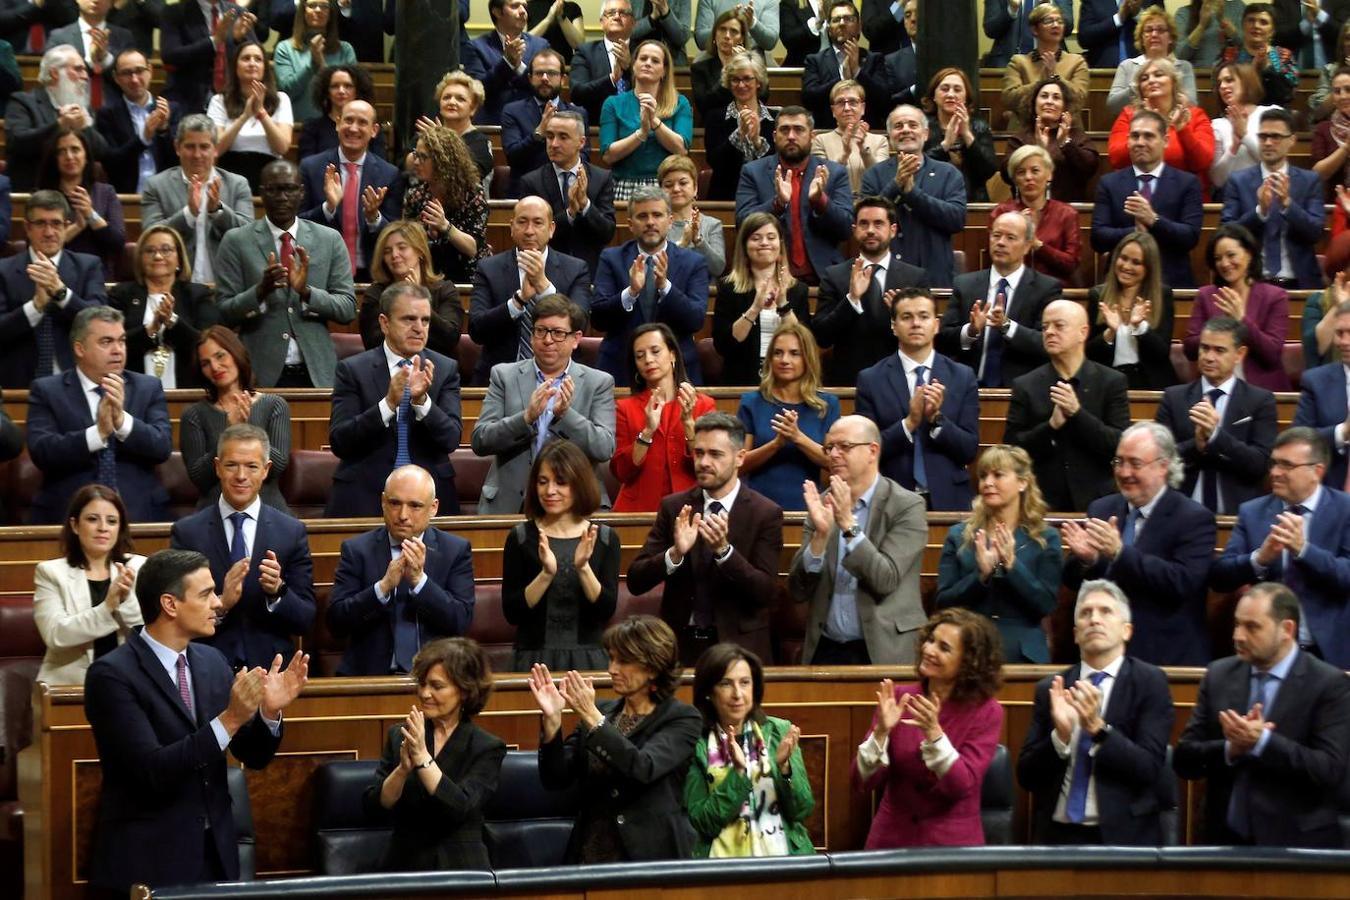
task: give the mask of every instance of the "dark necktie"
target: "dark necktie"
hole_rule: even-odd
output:
[[[1004,335],[1000,329],[987,324],[984,332],[985,346],[985,361],[980,385],[984,387],[1003,387],[1002,358],[1004,347]],[[1006,316],[1009,284],[1006,278],[1000,278],[997,285],[994,306],[1003,308]]]
[[[697,628],[711,628],[715,624],[714,607],[715,599],[711,591],[712,569],[716,564],[711,551],[701,553],[697,558],[700,564],[694,573],[695,594],[694,599],[694,607],[692,611],[693,623]],[[707,516],[721,515],[725,508],[719,501],[713,500],[708,503],[705,510]]]
[[[409,435],[410,421],[412,412],[410,383],[406,383],[403,392],[397,412],[395,468],[411,464],[409,448]],[[407,369],[411,364],[408,359],[403,359],[397,364],[401,368]]]
[[[35,340],[37,352],[37,377],[54,374],[55,348],[54,328],[51,313],[53,305],[50,301],[44,309],[35,331]]]
[[[1143,198],[1151,203],[1153,193],[1152,182],[1156,176],[1149,174],[1139,174],[1140,187],[1139,192]]]
[[[117,486],[117,473],[116,446],[118,440],[115,434],[108,434],[107,445],[97,453],[95,482],[116,490]],[[94,388],[94,392],[102,399],[105,392],[100,384]]]
[[[1204,506],[1217,514],[1223,512],[1220,508],[1217,485],[1218,475],[1215,470],[1201,470],[1200,476],[1203,480],[1202,487],[1202,501]],[[1217,409],[1220,399],[1226,394],[1223,390],[1215,388],[1210,390],[1206,394],[1211,404]]]
[[[1251,817],[1249,803],[1249,782],[1251,771],[1251,766],[1239,766],[1231,790],[1226,819],[1228,827],[1234,832],[1245,839],[1252,838]],[[1264,703],[1266,686],[1271,678],[1270,673],[1252,670],[1248,707],[1248,711],[1259,701],[1263,706],[1263,715],[1269,715]]]
[[[226,79],[226,41],[221,41],[214,51],[212,82],[213,91],[219,93],[224,90]],[[220,3],[212,3],[211,28],[213,35],[218,25],[220,13]]]
[[[247,551],[244,530],[244,524],[249,518],[248,514],[237,510],[229,516],[233,526],[233,531],[230,548],[230,560],[231,566],[247,557]]]
[[[1302,574],[1294,563],[1295,556],[1285,549],[1281,554],[1282,562],[1282,581],[1293,593],[1301,599],[1305,590],[1305,583]],[[1302,517],[1309,511],[1303,504],[1293,504],[1286,511]],[[1307,532],[1308,526],[1305,518],[1303,523],[1305,542],[1308,538]]]
[[[1129,506],[1122,533],[1122,544],[1125,548],[1134,546],[1136,539],[1136,534],[1141,513],[1137,507]]]
[[[176,679],[179,696],[190,719],[195,723],[196,717],[192,702],[187,672],[187,665],[186,654],[180,653],[176,660]]]
[[[1094,763],[1091,753],[1092,735],[1085,729],[1080,728],[1075,754],[1073,771],[1066,805],[1065,814],[1069,821],[1080,825],[1085,819],[1088,790]],[[1095,672],[1087,677],[1094,687],[1099,687],[1107,676],[1106,672]]]
[[[562,205],[565,212],[568,208],[571,185],[574,174],[570,171],[564,171],[560,173],[561,183],[560,191],[562,198]]]
[[[1283,264],[1282,257],[1282,240],[1285,229],[1284,207],[1278,197],[1273,197],[1268,212],[1263,231],[1263,249],[1264,265],[1267,275],[1273,278],[1279,276]]]
[[[916,488],[920,490],[926,490],[928,486],[926,474],[926,464],[924,459],[925,441],[921,425],[913,434],[914,446],[914,456],[913,475]],[[918,366],[915,370],[915,390],[916,394],[927,382],[927,366]]]
[[[657,291],[656,278],[654,272],[654,258],[648,254],[645,265],[645,278],[643,287],[639,297],[639,306],[643,324],[655,321],[657,298]]]
[[[414,598],[411,591],[411,586],[400,582],[395,588],[390,603],[394,621],[394,672],[411,672],[414,658],[420,648],[420,632]]]

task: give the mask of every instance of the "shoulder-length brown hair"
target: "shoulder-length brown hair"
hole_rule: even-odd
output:
[[[1030,539],[1044,549],[1047,543],[1044,533],[1047,507],[1035,477],[1031,458],[1025,449],[1002,444],[990,446],[981,454],[976,465],[976,484],[990,471],[1004,471],[1011,472],[1026,482],[1026,487],[1019,495],[1018,527],[1024,530]],[[994,515],[986,506],[982,497],[977,495],[972,504],[972,513],[963,533],[962,547],[972,543],[976,531],[993,527]]]
[[[451,637],[432,641],[423,646],[414,658],[411,675],[419,686],[425,683],[432,669],[438,664],[444,667],[450,681],[454,683],[460,695],[460,721],[467,721],[483,709],[490,695],[493,684],[490,662],[483,648],[473,639],[462,637]]]
[[[61,126],[43,142],[37,176],[36,189],[61,190],[61,177],[59,166],[58,143],[68,135],[73,135],[82,146],[85,157],[85,164],[80,176],[80,185],[90,192],[95,181],[94,172],[95,154],[88,139],[82,130]]]
[[[144,228],[136,242],[136,249],[133,261],[133,273],[135,281],[142,285],[146,284],[142,259],[146,241],[155,235],[167,235],[174,243],[177,262],[177,270],[175,274],[175,282],[187,282],[191,280],[191,261],[188,255],[185,244],[178,230],[162,222]]]
[[[1233,60],[1223,60],[1214,66],[1211,73],[1213,94],[1219,111],[1224,109],[1220,93],[1220,74],[1226,70],[1232,70],[1241,88],[1243,103],[1258,105],[1265,99],[1265,89],[1253,65],[1246,63],[1239,63]]]
[[[779,237],[779,267],[787,268],[788,245],[784,227],[778,217],[770,213],[761,211],[749,214],[743,221],[737,231],[731,269],[725,279],[735,291],[742,293],[753,291],[756,287],[748,258],[747,244],[751,235],[768,225],[774,227]],[[791,287],[797,280],[787,271],[784,287]],[[668,157],[667,159],[688,159],[688,157]]]
[[[571,513],[583,519],[593,514],[600,506],[600,486],[590,461],[574,442],[561,438],[548,441],[539,452],[531,466],[527,480],[523,512],[526,518],[536,523],[544,516],[544,509],[538,497],[538,480],[543,466],[548,465],[557,481],[571,487],[572,503]]]
[[[386,267],[383,258],[387,243],[394,236],[401,236],[411,245],[421,258],[421,282],[425,287],[443,281],[443,276],[436,270],[424,227],[419,221],[401,219],[390,223],[381,231],[377,239],[370,265],[372,283],[388,284],[395,280]]]
[[[948,76],[957,75],[963,83],[966,94],[966,107],[969,112],[974,113],[976,100],[973,87],[967,75],[963,69],[952,66],[941,69],[933,75],[928,84],[927,89],[921,101],[921,105],[926,112],[936,115],[937,107],[934,99],[938,85]]]
[[[940,625],[948,624],[958,628],[962,639],[961,659],[957,675],[951,691],[950,700],[956,703],[981,703],[996,695],[1002,684],[1002,668],[1005,663],[1001,637],[992,622],[984,616],[960,607],[952,607],[935,612],[920,630],[916,640],[916,656],[921,655],[923,645],[929,640]],[[926,678],[920,678],[922,688],[926,694],[930,688]]]
[[[693,686],[694,706],[702,713],[705,730],[712,730],[720,727],[717,713],[711,698],[712,691],[735,663],[741,661],[746,662],[751,672],[753,705],[748,717],[758,723],[763,723],[766,717],[762,707],[764,692],[763,664],[758,655],[734,642],[723,642],[710,647],[702,653],[696,663]]]
[[[1147,232],[1132,231],[1123,237],[1111,253],[1098,301],[1098,322],[1105,322],[1105,317],[1101,310],[1106,306],[1119,309],[1120,299],[1122,291],[1115,273],[1116,263],[1124,247],[1132,243],[1138,244],[1143,254],[1146,271],[1138,292],[1140,297],[1149,301],[1151,308],[1148,321],[1150,328],[1156,328],[1160,323],[1163,313],[1163,288],[1160,253],[1156,240]],[[1122,314],[1128,319],[1128,310],[1122,310]]]
[[[62,525],[59,541],[65,559],[71,567],[84,568],[88,563],[78,537],[72,524],[93,500],[103,500],[112,504],[116,510],[119,518],[118,536],[109,554],[110,562],[124,563],[134,551],[134,542],[130,533],[130,523],[125,505],[117,491],[101,484],[91,483],[83,486],[76,491],[68,506],[67,515]]]
[[[1078,114],[1082,99],[1075,88],[1056,74],[1045,77],[1035,83],[1023,102],[1021,113],[1023,122],[1030,123],[1033,131],[1037,120],[1036,107],[1039,95],[1044,88],[1051,85],[1058,86],[1064,99],[1065,111],[1076,118]]]
[[[340,45],[339,22],[340,13],[334,0],[328,0],[329,17],[324,33],[325,47],[326,53],[336,53]],[[290,42],[294,48],[308,51],[308,43],[305,37],[306,30],[305,11],[307,0],[296,0],[296,11],[293,23],[293,30]]]
[[[202,331],[196,344],[196,348],[199,357],[200,348],[209,340],[215,342],[233,358],[239,373],[239,389],[252,393],[256,388],[250,357],[248,351],[234,331],[223,325],[215,324]],[[203,378],[208,398],[213,402],[219,399],[217,388],[209,378]]]
[[[649,615],[634,615],[609,627],[602,636],[602,645],[609,654],[621,662],[643,666],[651,674],[650,690],[653,702],[660,703],[672,695],[677,687],[682,671],[675,634],[667,623],[657,617]]]
[[[263,72],[261,80],[265,88],[264,108],[269,115],[274,114],[278,108],[279,100],[272,61],[262,44],[254,40],[248,40],[236,46],[231,54],[226,69],[226,78],[223,101],[227,115],[233,120],[242,114],[247,100],[244,96],[238,79],[237,66],[240,55],[249,47],[257,47],[262,54],[263,62]]]

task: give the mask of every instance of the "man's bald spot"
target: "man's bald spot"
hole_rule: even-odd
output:
[[[519,199],[513,209],[513,219],[523,214],[528,215],[542,213],[549,222],[553,221],[551,205],[541,197],[532,195]]]
[[[996,218],[993,223],[993,227],[997,227],[1000,223],[1017,222],[1020,226],[1022,237],[1025,240],[1028,236],[1027,232],[1029,220],[1026,216],[1019,212],[1005,212]]]
[[[367,101],[358,99],[355,99],[350,101],[343,106],[343,115],[345,116],[348,112],[364,110],[370,122],[374,123],[376,120],[376,112],[372,104]]]
[[[422,490],[428,503],[436,499],[436,488],[435,481],[427,470],[419,466],[411,464],[395,468],[386,479],[384,493],[388,494],[397,487],[405,488],[410,491]]]
[[[850,434],[870,443],[880,444],[881,440],[880,432],[875,422],[868,418],[854,414],[840,417],[830,431],[842,426]]]

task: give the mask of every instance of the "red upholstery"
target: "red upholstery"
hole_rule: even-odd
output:
[[[721,384],[723,368],[723,360],[716,350],[711,337],[697,339],[696,350],[702,374],[702,384]]]
[[[491,174],[491,179],[488,190],[488,197],[492,199],[506,198],[510,196],[511,170],[510,165],[495,165]]]
[[[459,338],[457,358],[459,369],[461,385],[466,386],[472,383],[472,379],[481,354],[481,347],[470,339],[466,328]]]
[[[1293,390],[1299,390],[1302,376],[1305,366],[1305,359],[1301,342],[1286,342],[1283,347],[1281,357],[1282,365],[1291,381]]]
[[[455,471],[455,485],[461,515],[469,515],[476,514],[482,491],[482,487],[492,463],[492,457],[478,457],[470,448],[461,447],[453,451],[450,458]]]
[[[331,489],[338,461],[336,456],[329,450],[292,450],[289,464],[280,481],[280,489],[291,509],[292,514],[298,518],[321,518]]]
[[[576,361],[594,369],[598,364],[599,349],[603,339],[597,336],[584,336],[580,340],[573,357]]]
[[[196,508],[200,498],[199,490],[189,477],[180,451],[173,451],[169,459],[156,468],[157,479],[167,488],[169,495],[169,516],[172,521],[191,514]]]
[[[362,335],[358,333],[344,333],[330,332],[330,336],[334,345],[336,356],[339,361],[365,351]]]

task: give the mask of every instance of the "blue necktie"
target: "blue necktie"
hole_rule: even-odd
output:
[[[569,197],[572,179],[574,177],[571,171],[563,170],[560,175],[561,179],[561,192],[563,209],[566,211],[569,204]]]
[[[1202,470],[1199,476],[1203,479],[1202,486],[1202,501],[1204,506],[1217,514],[1221,513],[1217,488],[1217,472],[1213,470],[1206,471]],[[1207,396],[1211,404],[1217,409],[1218,404],[1225,392],[1217,388],[1207,391]]]
[[[1080,824],[1084,821],[1089,783],[1091,778],[1094,761],[1090,752],[1092,745],[1092,735],[1081,727],[1076,747],[1073,771],[1065,813],[1070,822]],[[1106,672],[1095,672],[1087,677],[1094,687],[1099,687],[1107,676]]]
[[[1283,264],[1282,259],[1282,239],[1285,228],[1284,208],[1278,197],[1274,197],[1271,202],[1263,232],[1263,253],[1265,270],[1269,277],[1278,277]]]
[[[550,396],[536,423],[536,432],[534,444],[534,454],[536,458],[551,435],[549,431],[553,417],[554,406],[557,396]],[[536,368],[537,384],[544,385],[548,380],[541,371]],[[562,381],[566,377],[565,373],[554,380],[554,386],[560,386]]]
[[[97,453],[96,482],[113,489],[117,490],[117,476],[116,445],[118,441],[115,435],[110,434],[107,439],[107,446]],[[94,392],[101,398],[105,394],[101,385],[94,388]]]
[[[1121,26],[1118,33],[1118,58],[1117,65],[1121,64],[1130,56],[1128,48],[1129,33],[1133,30],[1129,20],[1122,16],[1121,22]],[[1123,0],[1118,3],[1118,8],[1123,5]]]
[[[395,468],[411,464],[409,449],[409,433],[411,413],[411,397],[410,384],[406,383],[397,412]],[[411,364],[409,360],[403,359],[398,364],[400,368],[408,368]]]
[[[925,443],[922,423],[914,434],[914,456],[913,475],[916,488],[926,490],[928,486],[924,456],[924,449]],[[926,376],[927,372],[927,366],[918,366],[915,370],[915,393],[927,382]]]
[[[985,361],[980,386],[987,387],[1004,387],[1001,362],[1004,348],[1004,335],[1000,329],[986,325],[984,336],[985,342]],[[997,287],[994,305],[1003,307],[1006,315],[1009,284],[1006,278],[1000,278]]]
[[[1226,817],[1227,826],[1234,832],[1245,839],[1250,839],[1252,835],[1248,785],[1251,770],[1249,766],[1240,766],[1232,787]],[[1262,703],[1264,716],[1268,716],[1268,705],[1266,701],[1266,688],[1272,677],[1270,673],[1253,670],[1251,674],[1251,684],[1249,696],[1248,711],[1258,702]]]
[[[646,259],[644,284],[639,299],[639,305],[643,323],[655,322],[656,295],[657,289],[654,273],[654,256],[648,255]]]
[[[247,554],[244,530],[244,524],[249,518],[247,513],[237,511],[228,516],[233,526],[233,533],[230,548],[230,561],[231,565],[246,558]]]
[[[394,618],[394,638],[395,672],[411,672],[414,658],[420,648],[420,635],[413,595],[409,586],[401,583],[395,588],[391,601],[391,605]]]
[[[1137,527],[1140,516],[1140,512],[1138,508],[1130,506],[1128,510],[1122,534],[1122,545],[1125,547],[1131,547],[1135,544]]]

